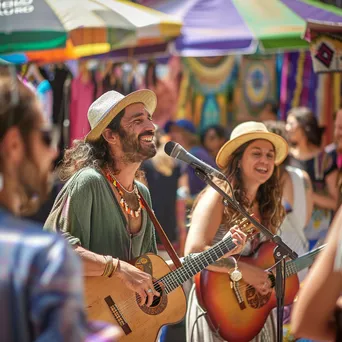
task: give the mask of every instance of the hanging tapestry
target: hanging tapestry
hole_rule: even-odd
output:
[[[323,72],[329,72],[342,71],[342,38],[341,34],[326,34],[317,34],[316,37],[311,40],[310,45],[310,50],[313,62],[313,68],[316,73]]]
[[[239,71],[239,80],[234,95],[235,111],[235,118],[236,122],[241,122],[251,120],[260,120],[259,114],[263,108],[266,101],[271,100],[275,101],[277,96],[276,55],[270,56],[244,56],[242,59]]]
[[[183,76],[181,84],[177,117],[191,120],[196,126],[200,132],[208,126],[214,124],[220,124],[226,127],[231,123],[230,115],[233,90],[236,82],[237,70],[237,64],[235,56],[220,56],[218,57],[182,58],[183,68]]]
[[[287,113],[292,107],[304,106],[309,107],[317,117],[320,124],[326,127],[326,136],[328,142],[332,140],[333,122],[332,118],[333,112],[340,108],[341,102],[341,78],[340,73],[315,73],[313,67],[313,62],[309,51],[303,52],[292,52],[284,54],[281,82],[280,107],[281,117],[285,121]]]

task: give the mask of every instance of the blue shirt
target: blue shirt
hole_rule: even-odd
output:
[[[99,338],[101,334],[92,334],[100,327],[94,328],[87,325],[84,309],[82,269],[80,259],[59,235],[43,232],[41,228],[30,222],[15,217],[0,208],[0,320],[1,324],[0,333],[0,341],[12,342],[41,341],[97,341],[114,340]]]

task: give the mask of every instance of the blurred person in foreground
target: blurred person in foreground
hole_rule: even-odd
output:
[[[331,225],[326,241],[327,245],[317,258],[310,271],[299,292],[297,300],[294,305],[291,319],[292,321],[292,331],[298,337],[304,337],[317,340],[342,341],[342,302],[341,298],[342,286],[342,208],[340,207]]]
[[[289,138],[289,142],[292,146],[290,150],[291,157],[291,165],[303,169],[309,174],[313,188],[313,192],[312,197],[314,205],[312,216],[310,221],[305,230],[305,234],[309,241],[309,248],[311,249],[316,245],[318,241],[323,241],[326,235],[338,203],[338,190],[336,185],[337,179],[337,170],[336,159],[334,155],[326,151],[322,145],[322,141],[324,129],[318,125],[318,121],[309,108],[303,107],[298,107],[290,110],[288,114],[286,128]]]
[[[285,160],[288,150],[288,145],[282,137],[268,131],[264,124],[250,121],[238,125],[231,133],[230,140],[223,145],[216,158],[216,162],[230,182],[237,201],[242,205],[270,230],[275,234],[283,219],[285,213],[281,203],[282,189],[280,185],[278,166]],[[196,199],[191,218],[191,223],[185,247],[185,255],[204,251],[219,241],[234,227],[236,219],[240,218],[240,214],[230,206],[224,206],[222,196],[212,188],[208,186]],[[254,266],[239,260],[239,255],[235,255],[236,259],[232,257],[221,258],[206,269],[225,274],[234,281],[231,275],[233,271],[239,269],[243,280],[247,283],[255,287],[259,294],[266,296],[272,289],[268,274],[263,268]],[[187,342],[198,342],[202,341],[213,342],[224,341],[221,337],[211,329],[205,318],[198,319],[204,311],[199,304],[194,284],[189,296],[189,306],[186,319]],[[267,319],[261,332],[254,338],[253,342],[275,341],[275,321],[271,313]],[[258,233],[254,238],[245,245],[241,254],[245,256],[251,256],[267,238]],[[232,195],[227,183],[223,181],[215,181],[228,195]]]
[[[206,127],[204,131],[201,133],[200,138],[201,145],[205,148],[215,160],[216,156],[220,149],[226,141],[226,133],[224,127],[223,127],[219,125],[213,125]]]
[[[113,341],[117,332],[116,328],[91,327],[87,324],[84,310],[82,268],[80,260],[62,238],[57,235],[43,232],[40,226],[19,218],[23,212],[32,212],[31,203],[36,209],[47,196],[49,179],[54,160],[57,156],[57,150],[51,139],[51,128],[45,124],[41,108],[36,97],[31,90],[20,82],[15,75],[11,77],[2,70],[0,78],[0,263],[0,318],[1,324],[0,341],[76,341]]]

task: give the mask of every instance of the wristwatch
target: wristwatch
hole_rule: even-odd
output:
[[[236,268],[235,268],[233,272],[231,273],[230,274],[230,279],[235,282],[240,281],[242,278],[242,274],[240,270]]]
[[[240,270],[238,269],[238,265],[236,259],[234,257],[230,256],[231,259],[233,259],[234,263],[235,266],[233,271],[230,273],[229,271],[230,279],[235,282],[242,280],[242,274]]]

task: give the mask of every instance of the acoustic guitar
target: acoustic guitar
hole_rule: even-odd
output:
[[[196,274],[236,247],[230,235],[204,252],[185,257],[182,266],[172,271],[162,258],[153,254],[147,254],[140,257],[133,263],[136,267],[152,275],[155,289],[160,293],[160,297],[155,296],[151,306],[139,305],[140,299],[139,295],[130,290],[116,277],[109,278],[101,277],[85,277],[85,294],[87,314],[90,319],[105,321],[120,327],[123,333],[122,341],[147,342],[156,340],[160,328],[164,325],[177,323],[182,320],[186,312],[186,298],[181,285]],[[246,233],[249,238],[257,232],[249,223],[243,219],[237,224],[242,231]]]
[[[246,283],[242,280],[236,283],[231,282],[228,274],[221,273],[204,270],[195,276],[196,292],[199,303],[207,313],[206,316],[208,323],[213,331],[217,332],[224,340],[231,342],[247,342],[252,340],[262,329],[271,310],[276,307],[276,298],[274,288],[275,282],[275,278],[270,268],[274,263],[273,251],[276,246],[273,242],[265,242],[253,257],[240,257],[241,261],[269,270],[272,288],[268,294],[264,295],[260,294],[254,287]],[[286,263],[285,305],[292,304],[299,288],[298,272],[308,267],[313,263],[315,258],[324,247],[322,246]]]

